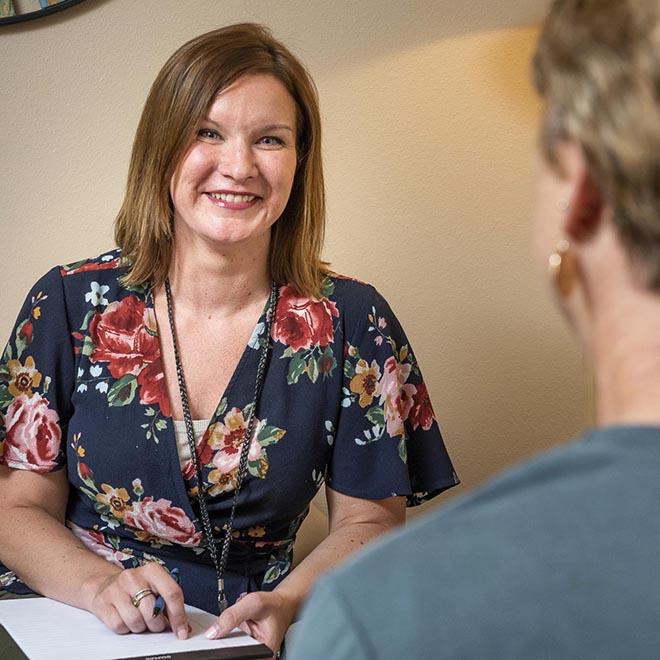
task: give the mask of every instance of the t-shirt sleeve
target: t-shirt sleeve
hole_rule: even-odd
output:
[[[368,641],[356,625],[356,618],[350,615],[350,605],[339,596],[326,577],[321,580],[314,590],[311,598],[303,610],[300,626],[292,640],[291,647],[286,649],[286,660],[308,660],[312,658],[331,658],[335,660],[375,660],[376,656]]]
[[[457,484],[458,479],[446,450],[420,369],[405,333],[386,301],[370,286],[370,295],[358,305],[351,329],[347,322],[343,359],[343,380],[341,404],[326,481],[328,486],[347,495],[368,499],[382,499],[393,496],[406,496],[408,506],[414,506]]]
[[[75,371],[74,358],[65,303],[63,284],[58,268],[54,268],[39,280],[28,295],[0,360],[0,463],[8,467],[46,473],[61,468],[64,462],[67,423],[71,413],[71,396],[74,385]]]

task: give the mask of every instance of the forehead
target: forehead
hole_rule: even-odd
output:
[[[216,95],[212,101],[207,111],[207,118],[219,123],[228,122],[241,125],[258,123],[273,124],[285,123],[294,129],[296,116],[296,105],[294,99],[281,82],[274,76],[270,74],[246,74],[239,78]]]

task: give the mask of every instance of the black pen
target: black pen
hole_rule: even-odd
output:
[[[165,610],[165,602],[162,596],[158,595],[153,608],[152,618],[156,617]],[[179,569],[175,567],[171,570],[170,575],[174,580],[178,584],[180,584]]]

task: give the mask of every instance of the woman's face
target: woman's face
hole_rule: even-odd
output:
[[[266,74],[249,74],[240,78],[216,97],[202,121],[193,143],[183,158],[170,183],[177,244],[195,244],[199,239],[224,247],[231,245],[246,247],[268,240],[271,226],[281,215],[289,198],[296,169],[296,109],[294,101],[283,85],[273,76]]]

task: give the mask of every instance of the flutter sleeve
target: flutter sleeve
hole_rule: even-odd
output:
[[[347,323],[343,357],[343,381],[341,406],[326,478],[328,486],[347,495],[368,499],[381,499],[397,495],[406,496],[408,506],[414,506],[457,484],[458,479],[446,450],[420,369],[405,333],[386,301],[374,288],[368,287],[369,294],[360,301],[352,312],[352,323]]]
[[[58,268],[54,268],[37,282],[27,297],[0,361],[0,463],[8,467],[44,473],[63,467],[67,423],[71,413],[71,396],[74,386],[75,372],[74,355],[68,323],[62,279]]]

